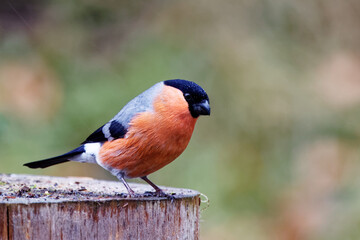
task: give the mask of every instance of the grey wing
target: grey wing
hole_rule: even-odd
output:
[[[136,114],[147,111],[151,111],[153,108],[153,101],[155,97],[159,94],[163,86],[163,82],[161,82],[156,84],[133,99],[129,103],[125,105],[117,115],[108,122],[91,134],[83,143],[102,142],[109,141],[120,138],[123,138],[126,134],[128,130],[130,122]]]

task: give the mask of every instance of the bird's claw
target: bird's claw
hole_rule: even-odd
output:
[[[129,193],[128,195],[127,193],[127,198],[139,198],[143,196],[141,194],[133,193]]]
[[[144,194],[145,197],[165,197],[173,202],[176,199],[174,195],[176,194],[174,193],[167,194],[162,191],[158,191],[154,192],[146,191]]]

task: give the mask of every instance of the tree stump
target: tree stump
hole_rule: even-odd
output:
[[[0,239],[102,239],[199,239],[199,215],[200,193],[192,190],[161,187],[168,194],[174,194],[175,199],[171,200],[163,197],[155,197],[145,192],[154,190],[149,186],[141,184],[131,184],[132,189],[140,196],[128,199],[126,190],[121,182],[103,181],[86,178],[71,177],[67,178],[43,176],[21,175],[10,174],[12,175],[0,175]]]

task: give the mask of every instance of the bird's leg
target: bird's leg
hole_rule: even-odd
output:
[[[147,176],[143,176],[145,177],[140,177],[155,189],[157,194],[162,194],[160,193],[164,194],[164,192],[156,185],[147,178]]]
[[[141,177],[141,178],[154,188],[156,192],[156,195],[160,197],[167,197],[172,199],[175,198],[171,195],[169,195],[165,193],[156,185],[147,178],[147,176],[143,176],[145,177]]]
[[[162,197],[166,197],[172,201],[170,202],[173,202],[175,198],[173,195],[164,193],[161,189],[147,178],[147,176],[143,176],[145,177],[141,177],[141,178],[154,188],[156,192],[155,193],[157,196]]]
[[[135,192],[134,192],[126,181],[123,174],[119,174],[118,176],[117,174],[117,178],[122,181],[122,182],[125,186],[128,192],[130,197],[131,197],[135,196]]]

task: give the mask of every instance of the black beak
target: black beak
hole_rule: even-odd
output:
[[[210,115],[210,108],[208,100],[205,100],[199,103],[194,104],[193,107],[194,112],[199,116],[200,115]]]

